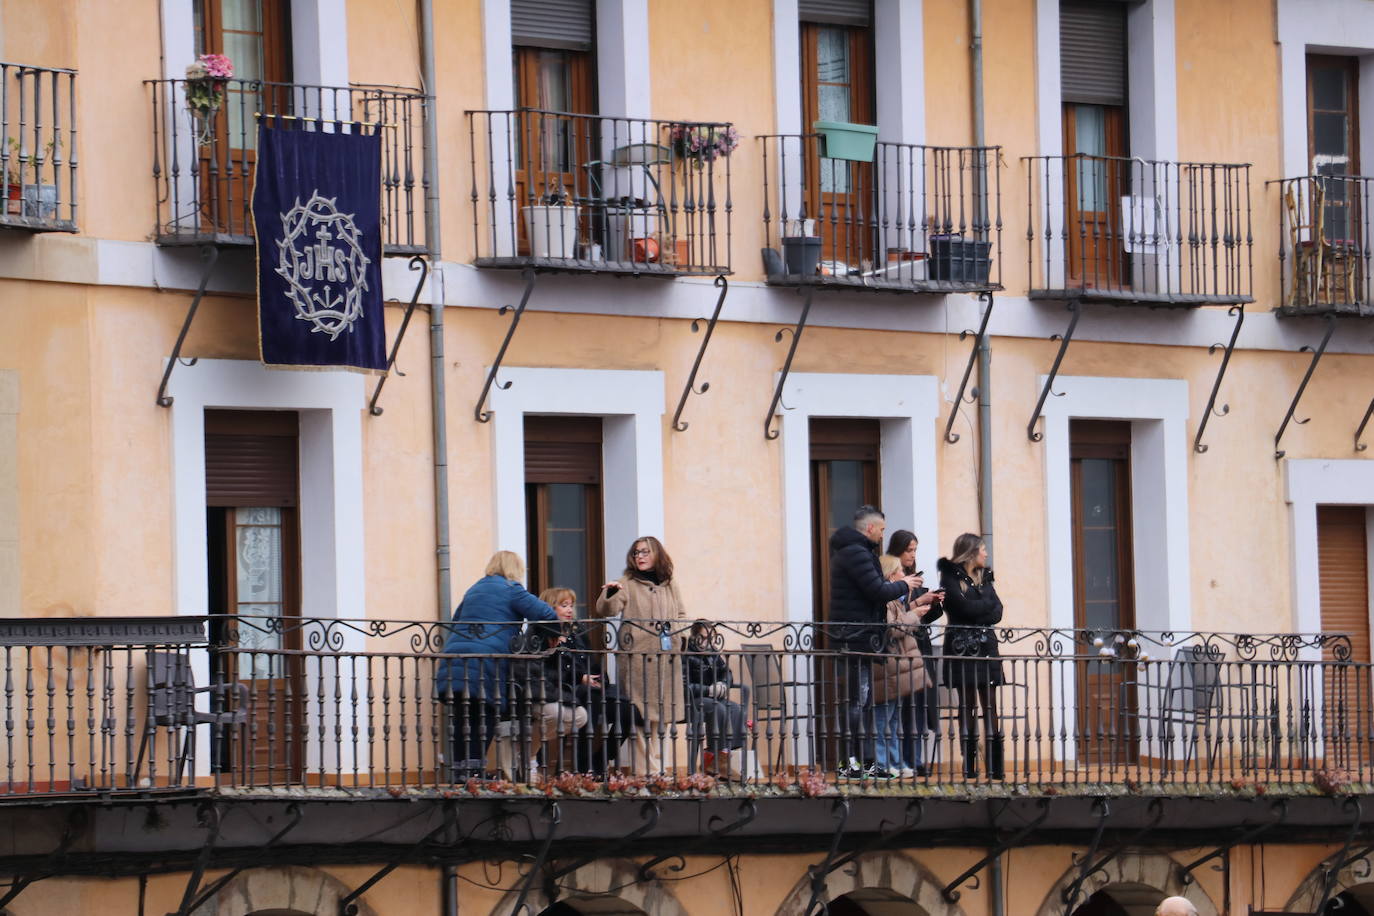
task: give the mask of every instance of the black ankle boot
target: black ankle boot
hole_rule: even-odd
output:
[[[1004,753],[1004,738],[1000,737],[989,738],[987,744],[987,775],[990,780],[1005,780]]]
[[[963,772],[966,779],[976,780],[978,776],[978,740],[965,738],[962,742],[963,750]]]

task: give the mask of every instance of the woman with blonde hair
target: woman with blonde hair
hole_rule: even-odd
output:
[[[450,709],[454,779],[463,779],[483,774],[486,746],[494,736],[499,714],[509,701],[508,689],[512,643],[521,632],[522,621],[550,621],[558,619],[554,609],[533,595],[524,587],[525,567],[519,555],[505,550],[493,554],[482,577],[468,589],[455,611],[436,677],[436,687]]]
[[[683,721],[685,712],[682,666],[675,648],[674,625],[687,616],[676,585],[673,562],[657,537],[646,536],[635,539],[627,552],[625,572],[619,580],[605,584],[592,612],[598,618],[619,617],[623,619],[616,636],[616,657],[618,677],[623,696],[639,708],[648,733],[636,733],[636,745],[643,748],[634,764],[640,772],[662,773],[662,753],[672,723]]]

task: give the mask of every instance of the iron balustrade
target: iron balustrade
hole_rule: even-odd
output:
[[[1310,175],[1276,181],[1280,196],[1279,266],[1282,292],[1281,313],[1297,315],[1310,314],[1371,314],[1370,233],[1371,178],[1363,176]]]
[[[765,272],[773,283],[834,285],[935,293],[1001,290],[1001,147],[944,147],[876,142],[872,161],[858,162],[824,157],[822,138],[817,134],[759,136],[763,158]]]
[[[76,175],[77,171],[76,71],[0,62],[0,183],[0,227],[38,231],[77,231]]]
[[[188,87],[199,100],[205,97],[196,80],[145,80],[150,90],[153,119],[153,175],[156,191],[156,240],[161,245],[252,245],[254,233],[251,206],[259,119],[279,126],[304,130],[381,132],[382,139],[382,199],[383,249],[386,254],[413,254],[425,252],[422,172],[422,108],[427,98],[419,91],[402,87],[358,85],[343,87],[237,80],[219,80],[218,105],[188,105]]]
[[[1077,154],[1069,156],[1023,156],[1027,175],[1028,287],[1032,298],[1083,299],[1170,306],[1253,302],[1252,236],[1249,164],[1195,163]]]
[[[731,273],[731,228],[730,155],[739,141],[733,126],[725,122],[685,122],[589,115],[534,109],[466,111],[470,160],[475,264],[484,267],[606,272],[635,275],[721,275]]]
[[[845,625],[717,621],[708,654],[718,654],[731,682],[704,702],[684,687],[683,671],[692,655],[689,621],[596,621],[571,627],[391,621],[232,619],[214,653],[218,675],[245,689],[223,693],[229,707],[248,699],[237,726],[220,730],[218,786],[300,788],[319,785],[395,791],[465,786],[470,790],[558,789],[566,792],[793,791],[815,794],[835,787],[963,790],[1012,784],[1063,792],[1112,785],[1144,791],[1298,787],[1374,779],[1374,721],[1369,664],[1349,661],[1349,640],[1343,636],[1122,632],[995,628],[1004,685],[996,690],[1005,780],[983,763],[965,772],[966,735],[959,719],[960,693],[945,665],[965,661],[957,647],[984,638],[976,629],[935,628],[935,651],[925,664],[947,676],[934,694],[932,727],[895,733],[895,746],[921,758],[924,769],[893,779],[840,779],[836,772],[854,748],[888,733],[864,712],[851,729],[845,686],[855,668],[883,665],[888,646],[856,639]],[[508,652],[453,656],[442,651],[452,633],[495,638]],[[473,679],[446,686],[435,680],[442,665],[471,666]],[[581,676],[599,674],[615,691],[584,685]]]

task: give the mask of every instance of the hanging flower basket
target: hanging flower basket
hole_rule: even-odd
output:
[[[227,56],[218,54],[202,54],[186,68],[185,81],[186,105],[196,123],[196,140],[202,146],[209,146],[213,139],[215,119],[224,102],[227,81],[234,76],[233,63]]]
[[[678,124],[671,129],[670,138],[673,150],[678,159],[692,163],[697,170],[703,169],[706,164],[728,156],[737,148],[739,139],[738,131],[732,126],[714,126]]]

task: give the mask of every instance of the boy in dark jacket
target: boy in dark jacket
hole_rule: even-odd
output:
[[[921,586],[923,579],[912,574],[892,583],[884,579],[877,554],[885,529],[885,517],[878,508],[866,505],[856,510],[852,526],[839,529],[830,538],[830,571],[829,634],[845,657],[847,756],[838,770],[841,778],[891,778],[892,774],[876,764],[872,685],[872,665],[876,654],[883,652],[887,604]]]

